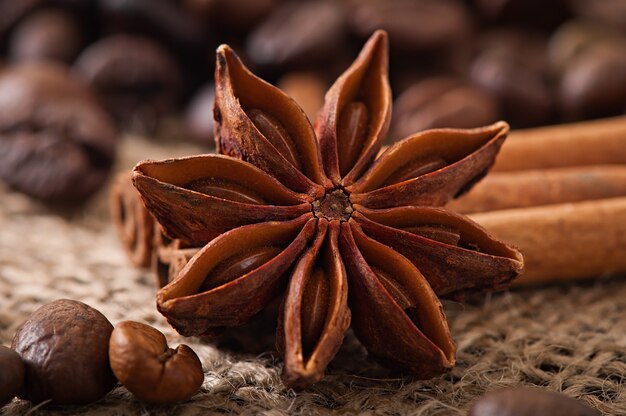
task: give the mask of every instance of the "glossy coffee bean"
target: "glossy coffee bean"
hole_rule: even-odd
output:
[[[180,68],[176,60],[162,46],[148,38],[128,35],[116,35],[102,39],[88,47],[79,57],[75,64],[75,71],[98,91],[108,110],[124,128],[141,133],[151,133],[155,131],[159,118],[173,110],[178,102],[182,86],[182,77]]]
[[[508,388],[488,393],[476,400],[469,411],[468,416],[596,416],[600,414],[579,401],[568,397],[562,394],[537,388],[523,387]]]
[[[108,32],[120,32],[144,35],[171,47],[173,51],[182,55],[193,55],[201,53],[206,37],[204,27],[194,15],[186,12],[178,3],[170,0],[97,0],[103,24]]]
[[[545,74],[537,71],[530,65],[525,64],[523,59],[516,59],[510,54],[492,50],[484,50],[473,62],[470,72],[471,80],[498,99],[504,117],[516,128],[540,125],[547,123],[552,119],[554,111],[554,102],[553,93],[547,82]]]
[[[559,101],[563,117],[567,120],[574,120],[586,118],[618,115],[626,111],[626,52],[626,40],[623,45],[603,44],[596,44],[573,60],[564,71],[561,77],[559,85]]]
[[[575,15],[586,18],[603,26],[608,26],[626,33],[626,3],[622,0],[605,0],[601,1],[591,0],[568,0],[568,5]]]
[[[450,46],[462,40],[470,34],[473,26],[472,18],[470,13],[461,2],[453,0],[399,0],[395,1],[379,0],[368,0],[351,2],[353,8],[348,15],[351,26],[356,33],[362,37],[367,37],[377,29],[384,29],[389,33],[390,41],[390,47],[396,50],[413,53],[419,51]]]
[[[24,364],[21,358],[14,350],[0,345],[0,407],[10,402],[17,394],[23,383],[25,370]]]
[[[111,336],[109,350],[111,366],[115,374],[122,384],[138,398],[144,402],[162,404],[168,404],[186,400],[198,392],[204,379],[204,375],[200,360],[192,349],[185,345],[181,345],[174,349],[169,348],[165,337],[160,331],[148,325],[132,321],[124,321],[117,324]]]
[[[561,76],[577,58],[599,44],[614,44],[617,46],[626,42],[626,38],[620,33],[612,30],[597,23],[583,20],[570,20],[559,27],[552,35],[549,41],[547,55],[549,63],[550,69],[557,77]]]
[[[24,361],[26,370],[24,383],[18,397],[37,403],[49,400],[54,404],[84,404],[93,402],[101,398],[113,388],[116,382],[109,364],[108,347],[113,326],[101,313],[84,303],[72,300],[62,299],[47,304],[36,310],[17,330],[11,345]]]
[[[96,191],[106,180],[114,159],[117,137],[112,121],[100,106],[91,90],[70,75],[67,68],[49,63],[32,63],[6,67],[0,74],[0,178],[13,187],[27,194],[41,199],[66,202],[81,200]]]
[[[474,128],[492,123],[500,119],[498,103],[490,94],[475,86],[454,78],[437,77],[429,78],[417,83],[401,94],[395,101],[391,129],[391,136],[395,139],[401,139],[423,130],[434,128]]]
[[[258,65],[275,68],[295,66],[300,67],[318,64],[332,57],[341,50],[345,36],[344,29],[344,9],[341,2],[327,1],[317,2],[289,2],[282,5],[264,22],[249,35],[245,50],[252,62]]]
[[[279,0],[184,0],[183,5],[188,12],[194,15],[199,16],[204,20],[218,27],[220,32],[239,33],[245,33],[265,19],[279,4]]]
[[[11,37],[9,55],[13,61],[42,60],[46,59],[69,63],[76,57],[80,50],[84,41],[81,28],[73,15],[60,9],[44,9],[29,16],[16,28]]]

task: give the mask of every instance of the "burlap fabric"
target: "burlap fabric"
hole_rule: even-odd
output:
[[[0,185],[0,344],[9,345],[16,327],[36,308],[57,298],[79,299],[99,309],[114,323],[127,318],[147,322],[164,331],[173,346],[184,340],[201,356],[205,372],[205,380],[201,392],[186,403],[169,407],[149,406],[138,401],[122,387],[118,387],[102,400],[90,406],[52,409],[17,400],[2,409],[0,414],[70,414],[107,415],[146,414],[191,415],[229,413],[278,415],[283,414],[363,414],[464,415],[474,399],[487,391],[514,385],[537,385],[580,399],[606,414],[626,416],[626,279],[598,279],[592,282],[515,291],[484,297],[467,304],[445,304],[453,335],[458,345],[457,365],[449,374],[430,381],[418,381],[392,374],[371,361],[350,332],[323,381],[307,392],[298,393],[285,389],[280,380],[281,359],[272,350],[273,324],[270,317],[252,326],[233,331],[219,340],[220,347],[194,339],[181,339],[155,310],[153,281],[149,273],[131,268],[119,246],[108,216],[108,189],[104,190],[82,208],[69,212],[65,209],[44,206]],[[125,140],[118,169],[128,168],[140,159],[196,153],[198,149],[188,146],[156,145],[137,138]]]

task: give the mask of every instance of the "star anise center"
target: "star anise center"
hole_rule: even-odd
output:
[[[348,196],[345,191],[339,188],[337,188],[326,192],[327,193],[321,198],[311,203],[314,215],[318,218],[324,218],[330,221],[335,220],[344,221],[348,221],[351,215],[354,210],[351,204]]]

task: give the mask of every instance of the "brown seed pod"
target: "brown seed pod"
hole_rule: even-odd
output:
[[[25,380],[18,397],[37,403],[49,400],[54,404],[86,404],[98,400],[110,391],[115,385],[115,379],[110,369],[108,355],[108,341],[114,326],[100,312],[85,304],[74,300],[61,299],[47,304],[38,309],[18,328],[12,342],[12,347],[22,358],[25,364]]]
[[[167,404],[186,400],[195,394],[200,388],[204,379],[201,362],[193,350],[182,343],[175,349],[168,348],[166,337],[158,330],[148,325],[132,321],[124,321],[117,324],[110,338],[109,353],[110,360],[113,371],[122,384],[138,398],[145,402],[160,404]]]
[[[0,345],[0,367],[3,371],[0,371],[0,407],[10,402],[17,394],[23,383],[25,370],[23,361],[15,351],[9,348]]]

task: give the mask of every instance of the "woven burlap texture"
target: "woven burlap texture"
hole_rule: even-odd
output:
[[[513,291],[483,297],[468,304],[447,303],[446,307],[453,336],[458,346],[457,365],[450,373],[434,380],[420,381],[392,374],[369,359],[352,334],[348,333],[342,349],[329,367],[325,378],[308,391],[297,393],[285,388],[280,381],[281,360],[272,349],[273,325],[266,322],[234,331],[221,339],[221,346],[178,336],[155,309],[155,289],[149,272],[134,269],[127,261],[119,245],[108,216],[108,189],[104,189],[85,206],[70,212],[63,208],[45,206],[0,185],[0,344],[9,345],[16,328],[38,307],[57,298],[78,299],[100,310],[114,323],[127,319],[138,320],[155,326],[165,333],[172,346],[185,341],[201,358],[206,373],[201,392],[185,403],[173,406],[150,406],[137,401],[124,387],[118,387],[99,402],[85,407],[47,408],[16,399],[0,411],[2,415],[22,414],[145,415],[199,415],[227,413],[281,415],[286,414],[321,414],[464,415],[474,399],[485,392],[508,386],[529,385],[562,392],[583,401],[608,415],[626,415],[626,280],[620,278],[600,279],[590,282]],[[138,138],[126,138],[123,144],[117,170],[126,169],[138,160],[196,153],[195,147],[154,144]]]

